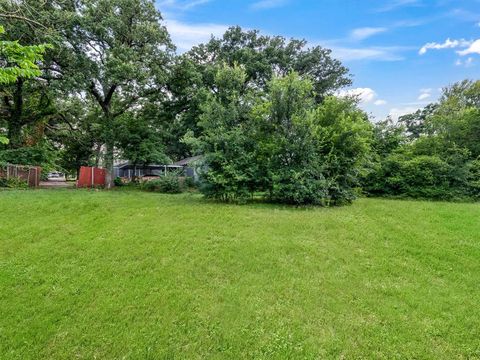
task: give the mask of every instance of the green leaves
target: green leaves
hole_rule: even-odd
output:
[[[0,144],[7,145],[9,143],[9,139],[7,137],[0,135]]]
[[[363,112],[358,109],[350,101],[327,97],[319,105],[316,101],[311,80],[303,79],[296,73],[292,73],[282,78],[275,78],[270,82],[265,105],[261,103],[255,112],[260,128],[258,141],[262,159],[261,168],[266,177],[265,189],[269,198],[276,202],[300,205],[309,204],[326,206],[344,204],[352,201],[355,197],[355,188],[358,182],[358,175],[368,152],[371,134],[371,126]]]
[[[327,206],[347,203],[353,200],[362,162],[369,149],[371,133],[371,127],[365,115],[350,102],[328,97],[320,105],[316,102],[312,80],[301,78],[297,73],[291,73],[283,77],[274,77],[269,83],[264,92],[246,88],[242,85],[245,74],[244,66],[230,68],[222,65],[215,76],[215,91],[202,106],[203,113],[199,124],[203,134],[195,141],[189,136],[190,143],[198,145],[197,152],[204,154],[207,171],[202,174],[203,185],[202,190],[205,195],[220,200],[242,202],[252,197],[254,193],[263,193],[266,198],[275,202],[299,205],[310,204]]]
[[[26,79],[36,77],[41,75],[41,72],[36,62],[42,61],[46,49],[52,46],[46,44],[40,45],[24,46],[20,45],[18,41],[0,41],[0,84],[9,84],[14,83],[19,77]],[[0,34],[4,34],[4,28],[0,25]]]

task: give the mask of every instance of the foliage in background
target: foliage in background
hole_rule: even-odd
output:
[[[98,122],[101,126],[103,143],[105,147],[104,165],[112,174],[116,139],[117,118],[141,106],[142,102],[146,100],[149,94],[162,94],[166,77],[167,66],[170,60],[173,48],[167,31],[163,24],[160,12],[156,10],[154,2],[150,0],[81,0],[70,13],[75,21],[69,29],[70,33],[66,40],[75,53],[72,64],[68,69],[69,80],[77,84],[76,92],[86,92],[99,112]]]
[[[154,126],[154,124],[150,124],[147,116],[136,116],[133,114],[126,114],[119,118],[117,128],[115,129],[117,142],[117,146],[120,151],[120,157],[125,160],[128,160],[134,167],[149,164],[167,164],[171,162],[164,151],[160,133]]]
[[[479,186],[480,176],[478,169],[480,150],[480,82],[462,81],[445,89],[438,104],[430,104],[426,108],[400,118],[398,123],[385,122],[377,124],[374,133],[374,157],[369,170],[369,174],[364,181],[364,190],[371,195],[404,196],[419,198],[442,199],[476,198],[480,196]]]
[[[19,165],[25,165],[38,166],[42,167],[42,177],[47,176],[48,172],[56,170],[58,161],[57,160],[58,153],[51,148],[50,144],[43,142],[35,146],[18,148],[16,149],[7,149],[0,152],[0,163],[7,163]]]

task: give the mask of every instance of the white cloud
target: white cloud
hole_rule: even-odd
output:
[[[373,89],[369,88],[355,88],[353,89],[345,90],[341,90],[337,93],[339,97],[353,97],[358,98],[358,100],[362,103],[369,103],[373,101],[377,96],[376,92]]]
[[[455,63],[456,66],[463,66],[468,68],[474,65],[474,59],[473,57],[469,57],[464,61],[460,60],[462,59],[457,59]]]
[[[459,48],[466,47],[470,46],[473,42],[462,39],[458,40],[452,40],[448,38],[444,43],[439,43],[433,42],[425,44],[419,51],[419,54],[422,55],[426,54],[428,50],[434,49],[437,50],[451,48]]]
[[[369,88],[352,88],[354,89],[343,90],[337,91],[337,96],[342,97],[352,97],[358,99],[359,103],[366,104],[372,103],[378,106],[386,104],[386,101],[381,99],[377,99],[378,95],[373,89]]]
[[[418,101],[422,101],[428,99],[432,96],[432,88],[423,88],[421,89],[420,90],[420,94],[417,99]]]
[[[261,0],[252,4],[250,7],[255,10],[269,9],[279,7],[284,5],[289,1],[285,0]]]
[[[404,57],[399,54],[399,52],[406,49],[399,47],[376,47],[354,48],[345,47],[339,46],[331,45],[327,47],[329,47],[333,50],[333,55],[343,61],[369,60],[386,61],[399,61],[404,60]]]
[[[419,108],[420,107],[416,107],[408,106],[409,107],[397,108],[393,108],[390,110],[389,115],[392,119],[394,121],[398,121],[399,117],[412,113],[416,112]]]
[[[458,54],[462,56],[468,55],[471,54],[480,54],[480,39],[477,39],[477,40],[470,44],[469,43],[469,47],[466,49],[461,51],[457,51]]]
[[[220,24],[190,24],[172,19],[167,19],[166,24],[167,28],[174,43],[181,52],[189,50],[194,46],[207,41],[211,38],[212,35],[218,37],[223,35],[229,26]]]
[[[408,6],[415,6],[420,5],[420,1],[418,0],[393,0],[388,2],[382,7],[377,9],[378,12],[385,12],[394,10],[401,7]]]
[[[202,5],[208,3],[213,0],[189,0],[185,1],[173,0],[163,0],[158,3],[159,8],[166,7],[173,8],[181,10],[188,10],[197,6]]]
[[[361,27],[363,28],[358,28],[353,30],[351,33],[351,38],[352,38],[356,40],[362,40],[377,34],[387,31],[387,28],[383,27]]]

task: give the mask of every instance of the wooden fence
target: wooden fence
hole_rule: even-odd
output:
[[[93,167],[85,167],[81,166],[79,176],[77,182],[77,187],[81,188],[84,187],[104,187],[106,179],[106,170],[104,169]]]
[[[0,165],[0,178],[6,178],[7,180],[11,178],[17,178],[26,181],[30,187],[38,187],[41,179],[41,167],[21,165],[7,164],[5,165]]]

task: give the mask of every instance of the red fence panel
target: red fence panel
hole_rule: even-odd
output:
[[[77,187],[104,187],[106,178],[106,170],[94,167],[81,167],[80,170],[79,177],[77,181]]]

